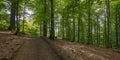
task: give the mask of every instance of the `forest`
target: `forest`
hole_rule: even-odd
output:
[[[50,56],[49,54],[51,54],[54,59],[44,59],[40,58],[43,60],[58,60],[61,58],[60,60],[119,60],[120,56],[119,51],[120,53],[120,0],[0,0],[0,44],[1,46],[6,42],[11,41],[8,43],[6,43],[5,44],[8,44],[8,47],[10,42],[11,45],[16,46],[11,49],[14,50],[19,50],[17,47],[19,44],[19,47],[23,45],[24,45],[24,50],[26,46],[27,47],[29,51],[28,50],[28,55],[30,54],[29,52],[32,51],[37,51],[41,48],[47,48],[47,49],[43,51]],[[56,57],[53,55],[55,54],[56,55],[60,56],[59,55],[63,56],[65,54],[66,56],[69,55],[73,57],[72,54],[75,54],[75,57],[70,59],[62,57],[54,58]],[[20,59],[17,59],[21,57],[19,55],[23,53],[23,57],[25,51],[20,50],[21,52],[18,52],[18,57],[14,59],[10,58],[14,60],[18,60]],[[24,58],[19,60],[40,60],[41,59],[34,58],[26,57],[26,59]],[[84,51],[88,51],[88,50],[93,54],[92,58],[91,55],[87,54],[87,52],[82,52]],[[7,58],[1,58],[2,54],[0,51],[0,60],[5,59]],[[113,57],[109,57],[114,55],[114,52],[116,57],[112,58]],[[60,48],[61,50],[61,54],[58,53]],[[97,49],[94,53],[92,49]],[[75,52],[75,53],[71,53],[72,55],[70,55],[70,51],[71,52]],[[50,52],[50,53],[45,51],[51,50]],[[81,50],[83,45],[84,46],[83,50]],[[10,53],[6,54],[8,57]],[[29,43],[25,43],[26,40]],[[73,50],[69,51],[69,48]],[[15,42],[11,42],[13,40],[14,41],[15,39]],[[50,49],[49,49],[49,45],[51,46]],[[3,48],[3,49],[7,47],[2,46],[4,47]],[[82,57],[85,55],[87,57]],[[100,57],[98,58],[93,58],[95,57]],[[54,54],[51,51],[55,52]],[[104,51],[105,52],[107,53],[105,55]],[[0,48],[1,50],[2,48],[2,47],[1,47]],[[43,54],[45,53],[40,52]],[[106,56],[109,55],[110,53],[110,56]],[[68,51],[68,55],[67,52],[66,51]],[[106,52],[109,51],[109,53]],[[35,40],[37,41],[32,41]],[[61,47],[64,46],[63,48]],[[74,46],[73,48],[71,47]],[[4,52],[3,55],[5,54]],[[78,55],[81,54],[80,56]],[[101,56],[103,55],[104,57]]]

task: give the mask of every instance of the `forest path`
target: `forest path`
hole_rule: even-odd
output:
[[[31,37],[27,35],[17,35],[17,36],[12,33],[9,31],[0,31],[0,60],[120,60],[120,51],[118,50],[108,49],[95,46],[88,45],[84,45],[76,42],[71,42],[63,40],[57,40],[59,39],[54,40],[50,40],[47,38],[43,37],[37,38],[39,37]]]
[[[59,58],[47,43],[41,38],[31,38],[33,39],[26,40],[24,44],[16,55],[13,60],[61,60]]]

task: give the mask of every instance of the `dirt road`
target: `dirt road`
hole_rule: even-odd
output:
[[[23,35],[17,36],[13,34],[9,31],[0,31],[0,60],[120,60],[120,50],[116,50],[103,48],[95,46],[81,44],[79,43],[66,41],[64,40],[50,40],[47,38],[45,38],[31,37],[27,35]]]
[[[32,38],[30,39],[25,41],[24,45],[22,47],[16,55],[16,57],[15,55],[13,60],[60,60],[59,56],[57,56],[53,50],[51,48],[43,39],[39,38]]]

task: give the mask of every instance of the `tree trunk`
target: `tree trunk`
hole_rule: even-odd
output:
[[[23,34],[24,33],[24,29],[25,17],[25,5],[23,8],[23,22],[22,27],[23,25],[22,29]]]
[[[81,42],[80,31],[80,23],[81,25],[80,19],[80,15],[78,18],[78,42]]]
[[[119,41],[119,47],[120,47],[120,9],[119,9],[119,13],[118,16],[119,18],[118,18],[119,19],[119,22],[118,22],[119,25],[118,26],[118,36],[119,38],[118,38],[119,40],[118,40]],[[119,7],[120,8],[120,7]]]
[[[16,6],[16,2],[15,1],[11,1],[11,8],[10,21],[10,25],[8,29],[12,31],[13,30],[15,30],[15,20],[16,8],[15,10]]]
[[[61,23],[62,27],[62,39],[66,38],[65,37],[65,35],[64,30],[65,32],[64,26],[65,28],[64,18],[63,18]]]
[[[81,34],[80,37],[81,35],[80,42],[83,43],[85,42],[85,33],[84,29],[85,31],[84,26],[84,22],[81,20],[80,24],[81,22],[80,26],[81,24],[81,30],[80,28],[81,32]]]
[[[99,25],[98,23],[98,47],[100,44],[100,39],[101,41],[100,34],[101,36],[100,31],[100,27],[101,29],[100,25],[100,21],[98,21]]]
[[[50,35],[50,39],[53,39],[53,41],[55,36],[54,23],[54,0],[50,0],[51,2],[51,24]]]
[[[116,7],[116,21],[115,25],[116,29],[116,48],[119,48],[119,37],[118,32],[119,34],[118,29],[119,28],[118,25],[119,25],[118,22],[119,22],[118,19],[118,11]]]
[[[47,22],[46,17],[44,17],[43,24],[43,36],[47,37]],[[46,16],[46,0],[44,0],[44,16]]]
[[[107,12],[107,30],[108,28],[107,33],[107,48],[110,48],[111,47],[111,43],[110,34],[110,29],[111,31],[110,26],[110,1],[108,0],[106,1],[106,5],[107,9],[106,8]]]
[[[75,41],[75,17],[73,17],[73,40],[71,41]]]
[[[20,26],[19,21],[20,21],[19,17],[20,19],[19,12],[19,2],[20,1],[16,0],[16,17],[17,21],[16,19],[17,23],[17,32],[16,30],[15,35],[17,35],[19,33],[20,29],[19,24]]]
[[[91,40],[91,7],[90,0],[89,1],[89,5],[88,18],[88,39],[87,44],[90,44]]]
[[[104,18],[105,16],[104,23],[104,46],[107,47],[107,9],[105,4],[105,11]],[[108,3],[106,2],[105,0],[106,4]]]
[[[97,46],[99,42],[99,26],[98,15],[97,17],[97,25],[96,30],[97,28],[96,32],[97,30]]]
[[[66,24],[66,40],[69,40],[70,42],[70,38],[72,37],[69,36],[71,36],[70,32],[71,34],[70,30],[71,32],[70,26],[70,22],[68,18],[69,18],[69,13],[67,13],[66,22],[65,26]],[[72,40],[73,39],[71,39],[71,40]]]
[[[43,28],[42,30],[43,26],[43,25],[40,21],[39,23],[40,35],[41,37],[43,34],[43,30],[42,32]]]

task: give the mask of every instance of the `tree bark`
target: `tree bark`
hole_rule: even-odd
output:
[[[90,0],[89,0],[89,4],[88,17],[88,39],[87,44],[90,44],[91,40],[91,7]]]
[[[15,30],[15,20],[16,8],[15,10],[16,6],[16,2],[15,1],[11,1],[11,8],[10,21],[10,25],[8,29],[12,31],[13,30]]]
[[[105,4],[105,13],[104,16],[105,18],[104,21],[105,19],[104,24],[104,46],[107,47],[107,6]],[[107,5],[107,1],[105,1],[106,3]]]
[[[22,29],[23,34],[24,33],[24,29],[25,17],[25,5],[23,8],[23,22],[22,27],[23,25]]]
[[[81,25],[80,19],[80,15],[78,18],[78,42],[81,42],[80,31],[80,23]]]
[[[19,0],[16,0],[16,16],[17,28],[17,32],[16,30],[15,35],[17,35],[19,33],[20,29],[19,25],[20,27],[19,20],[20,22],[19,10]]]
[[[115,25],[116,29],[116,47],[119,48],[119,39],[118,32],[119,34],[118,29],[119,28],[118,25],[119,27],[118,21],[119,23],[118,18],[118,9],[116,7],[116,21]]]
[[[55,36],[54,23],[54,0],[50,0],[51,2],[51,26],[50,35],[50,39],[53,39],[53,41]]]
[[[119,19],[119,22],[118,22],[118,38],[119,40],[118,40],[119,41],[119,47],[120,47],[120,9],[119,9],[119,13],[118,16],[119,18],[118,18]],[[120,8],[120,7],[119,7]]]
[[[99,42],[99,26],[98,15],[97,17],[97,28],[96,26],[97,30],[97,45],[100,45],[98,44]]]
[[[73,40],[71,41],[75,41],[75,17],[73,17]]]
[[[106,1],[106,5],[107,9],[106,7],[107,13],[107,30],[108,28],[107,33],[107,48],[110,48],[111,47],[111,43],[110,34],[111,33],[110,30],[111,32],[110,25],[110,1],[108,0]]]
[[[44,0],[44,17],[45,15],[43,22],[43,36],[47,37],[47,25],[46,12],[46,0]]]

